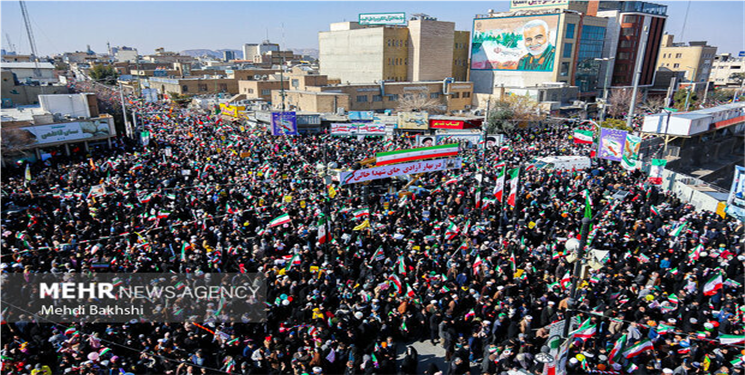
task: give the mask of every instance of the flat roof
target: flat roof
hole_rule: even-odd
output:
[[[16,69],[36,69],[36,63],[32,62],[2,62],[0,65],[1,68]],[[41,69],[54,69],[54,65],[48,62],[39,62],[37,66]]]
[[[4,108],[0,109],[0,116],[2,116],[2,121],[33,121],[33,115],[39,115],[48,114],[48,112],[42,110],[40,105],[28,105],[26,106],[19,106],[12,108]]]

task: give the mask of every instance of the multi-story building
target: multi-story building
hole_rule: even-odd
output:
[[[175,52],[164,51],[164,48],[157,48],[154,55],[149,55],[143,56],[143,60],[148,62],[163,63],[192,63],[196,61],[193,57],[179,54]]]
[[[402,101],[410,101],[415,100],[421,103],[428,102],[439,107],[442,112],[449,112],[470,109],[473,99],[473,84],[469,82],[416,81],[418,82],[384,82],[377,84],[347,84],[320,86],[309,86],[304,90],[290,90],[284,92],[286,108],[312,112],[337,112],[341,109],[348,111],[374,111],[395,110]],[[271,103],[273,107],[278,108],[281,102],[282,93],[278,90],[273,90]]]
[[[673,43],[674,35],[668,34],[664,34],[662,41],[662,45],[659,51],[659,61],[657,67],[658,70],[666,69],[673,71],[684,71],[686,80],[694,82],[704,82],[708,81],[714,59],[716,56],[717,47],[710,46],[704,41],[694,41],[687,43]]]
[[[378,81],[411,81],[440,80],[450,77],[463,81],[468,77],[465,65],[468,58],[467,42],[469,33],[464,31],[455,32],[455,24],[451,22],[439,21],[435,18],[423,15],[417,15],[404,26],[361,25],[357,22],[344,22],[330,24],[330,31],[319,33],[319,58],[320,72],[328,77],[351,83],[372,83]]]
[[[112,48],[114,60],[118,62],[137,62],[139,58],[137,49],[129,47],[124,46],[120,47]]]
[[[475,16],[473,30],[470,80],[475,84],[474,92],[496,94],[503,86],[516,90],[541,87],[549,83],[563,82],[566,86],[580,86],[582,92],[591,96],[596,95],[598,87],[602,87],[600,66],[596,60],[602,57],[607,19],[595,17],[597,2],[562,1],[539,3],[514,0],[510,12],[495,12],[490,10],[488,14]]]
[[[235,60],[235,52],[231,50],[227,50],[223,51],[223,60],[227,62],[234,60]]]
[[[242,80],[238,81],[238,93],[244,95],[248,99],[261,99],[267,102],[272,102],[272,91],[274,90],[281,91],[282,87],[285,91],[289,89],[289,83],[286,77],[284,81],[276,80]]]
[[[48,62],[3,62],[2,66],[2,70],[6,70],[11,72],[19,82],[39,82],[45,84],[50,84],[59,82],[54,73],[54,65]]]
[[[727,86],[732,87],[740,87],[745,80],[745,59],[733,57],[730,53],[727,53],[716,56],[714,59],[709,80],[712,83],[717,87]]]
[[[166,94],[173,92],[182,95],[205,95],[221,93],[234,94],[238,94],[238,81],[234,79],[222,78],[198,78],[194,77],[186,78],[175,78],[153,77],[149,79],[150,88],[157,89],[160,94]]]
[[[277,44],[271,43],[267,40],[266,40],[259,44],[254,43],[252,44],[244,44],[242,49],[243,51],[243,60],[255,62],[261,62],[263,55],[271,51],[279,51],[281,47]]]
[[[654,82],[659,50],[665,26],[667,6],[639,1],[599,1],[597,16],[607,18],[608,23],[603,51],[603,58],[613,58],[604,62],[605,67],[603,73],[611,71],[610,86],[628,87],[633,85],[634,74],[641,68],[639,87],[651,86]]]

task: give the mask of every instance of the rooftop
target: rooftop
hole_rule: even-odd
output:
[[[19,106],[12,108],[4,108],[0,109],[0,114],[3,122],[8,121],[32,121],[34,115],[40,115],[47,114],[47,112],[41,109],[41,105],[29,105],[27,106]]]
[[[36,69],[36,63],[32,62],[1,62],[0,67],[4,68],[13,69]],[[41,69],[54,69],[54,65],[48,62],[39,62],[37,66]]]

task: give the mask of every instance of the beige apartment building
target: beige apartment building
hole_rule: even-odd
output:
[[[397,108],[401,100],[417,97],[423,99],[437,101],[442,111],[454,111],[470,109],[473,98],[473,84],[469,82],[452,82],[445,85],[444,93],[442,81],[427,81],[423,82],[387,82],[383,84],[357,84],[325,86],[307,86],[305,91],[293,90],[285,91],[285,103],[288,109],[309,112],[318,112],[335,113],[342,109],[346,111],[380,111]],[[272,92],[272,107],[278,108],[281,102],[281,93],[278,89]]]
[[[662,40],[662,44],[660,49],[657,70],[684,71],[686,80],[696,82],[704,82],[708,81],[714,59],[716,55],[717,47],[710,46],[704,41],[694,41],[687,43],[674,43],[674,35],[670,34],[664,34]]]
[[[460,80],[467,80],[468,43],[471,32],[463,31],[455,32],[455,23],[440,21],[428,16],[418,16],[408,22],[406,26],[377,26],[361,25],[357,22],[344,22],[330,24],[330,31],[319,33],[319,57],[320,73],[332,79],[339,79],[343,84],[372,83],[382,80],[398,82],[413,81],[440,80],[450,77]]]
[[[712,67],[711,73],[708,81],[712,83],[717,87],[738,87],[742,85],[742,79],[745,78],[745,59],[735,57],[728,53],[724,53],[715,57]],[[739,74],[741,78],[737,78]]]
[[[261,99],[268,102],[274,102],[272,94],[273,89],[280,93],[280,89],[289,90],[289,82],[286,76],[283,82],[279,80],[242,80],[238,81],[238,93],[246,96],[246,99]]]
[[[170,92],[174,92],[183,95],[204,95],[221,93],[234,94],[238,93],[238,81],[234,79],[222,78],[174,78],[152,77],[149,80],[151,88],[157,89],[160,94],[166,94]]]

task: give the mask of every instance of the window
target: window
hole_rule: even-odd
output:
[[[562,55],[563,58],[571,58],[572,54],[572,43],[564,43],[564,47]]]
[[[636,23],[638,20],[638,16],[634,15],[625,15],[623,19],[623,23]]]
[[[426,93],[420,93],[419,92],[418,97],[422,99],[426,99],[427,97]]]
[[[629,28],[623,28],[622,31],[622,35],[625,36],[635,36],[636,34],[636,28],[632,27],[627,27]]]
[[[680,66],[680,64],[679,63],[675,63],[673,66],[673,68],[679,68]]]
[[[299,86],[299,79],[292,79],[291,82],[291,86],[294,88],[298,88]]]
[[[248,89],[248,93],[253,94],[254,93],[254,89]]]
[[[626,60],[630,59],[630,55],[632,55],[628,52],[619,52],[618,55],[618,59],[621,60]]]
[[[561,65],[560,76],[568,76],[569,72],[569,63],[567,62],[563,62]]]
[[[634,42],[630,40],[624,40],[620,42],[619,47],[622,48],[633,48],[634,46]]]
[[[399,95],[397,94],[392,94],[389,96],[389,100],[392,101],[398,101],[399,99]]]
[[[380,95],[373,95],[372,100],[374,102],[382,102],[382,96]]]
[[[207,85],[205,84],[198,84],[198,91],[202,92],[203,91],[207,91]]]
[[[465,98],[469,98],[471,97],[471,93],[469,92],[463,92],[462,95],[463,93],[462,97]]]
[[[431,99],[435,99],[439,98],[440,94],[438,93],[430,93],[430,97]]]
[[[414,94],[406,93],[404,95],[404,99],[413,99],[414,96],[412,95]]]
[[[565,38],[572,39],[574,38],[575,26],[575,24],[569,23],[568,23],[566,27]]]
[[[451,96],[452,99],[456,99],[460,98],[460,93],[458,92],[453,92]]]
[[[182,88],[182,92],[189,92],[189,88],[188,85],[183,85]]]
[[[269,89],[262,89],[261,91],[261,95],[263,96],[267,96],[271,95],[271,90]]]
[[[677,53],[675,57],[676,59],[681,58],[682,58],[682,53]]]
[[[360,95],[356,96],[356,100],[359,104],[360,103],[368,102],[368,96],[366,95]]]
[[[225,83],[221,83],[217,86],[219,86],[219,90],[222,92],[226,92],[228,91],[227,86],[227,84]]]

